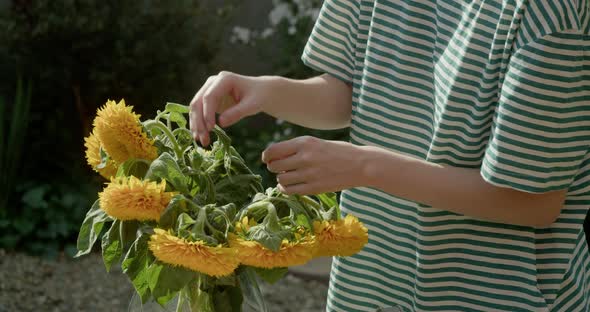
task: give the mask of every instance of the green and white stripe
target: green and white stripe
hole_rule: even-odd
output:
[[[342,192],[343,212],[358,215],[369,228],[370,242],[360,254],[334,260],[328,299],[328,311],[373,311],[377,308],[398,305],[407,311],[590,311],[590,258],[582,227],[590,202],[590,0],[471,0],[420,0],[416,1],[382,0],[326,0],[302,57],[306,65],[351,83],[353,87],[353,117],[350,140],[356,144],[377,146],[437,163],[479,169],[483,178],[494,185],[535,193],[568,188],[566,204],[557,221],[549,228],[535,228],[486,222],[424,206],[369,188],[359,188]]]

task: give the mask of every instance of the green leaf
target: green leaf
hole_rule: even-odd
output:
[[[258,242],[265,247],[275,252],[278,252],[281,246],[282,241],[283,237],[278,233],[272,232],[267,229],[264,225],[260,224],[261,225],[252,226],[248,232],[249,238]]]
[[[199,191],[195,197],[197,202],[203,204],[203,205],[217,202],[216,201],[215,196],[216,196],[213,181],[210,174],[203,173],[196,176],[198,183],[199,187]]]
[[[219,207],[220,210],[224,212],[225,215],[230,221],[234,219],[237,213],[237,208],[235,204],[233,203],[229,203],[229,204]]]
[[[215,278],[215,285],[222,286],[237,286],[237,280],[236,275],[232,273],[232,274]]]
[[[218,181],[215,185],[215,199],[218,204],[223,205],[230,203],[234,203],[238,206],[241,206],[250,200],[250,198],[256,194],[256,189],[261,180],[261,176],[250,174],[245,174],[241,175],[228,176]]]
[[[165,107],[165,110],[169,112],[174,112],[182,114],[188,114],[190,110],[189,107],[181,104],[176,103],[168,102]]]
[[[187,209],[186,198],[182,195],[175,195],[161,215],[159,223],[159,227],[165,229],[170,229],[175,227],[175,224],[180,214],[188,211]]]
[[[144,177],[149,167],[145,161],[137,159],[129,159],[119,166],[116,176],[129,176],[131,175],[141,179]]]
[[[128,221],[121,221],[120,228],[120,234],[123,250],[127,250],[134,241],[136,240],[139,227],[140,226],[139,221],[130,220]]]
[[[186,230],[187,230],[191,227],[196,223],[196,220],[195,220],[186,213],[181,213],[178,217],[177,223],[178,223],[177,231]]]
[[[296,224],[300,225],[309,230],[313,229],[312,228],[311,224],[309,222],[308,218],[303,214],[298,214],[296,217]]]
[[[270,284],[274,284],[275,283],[285,276],[286,273],[288,273],[288,268],[276,268],[270,269],[258,268],[254,268],[254,271],[265,281]]]
[[[185,117],[181,113],[175,112],[171,112],[169,117],[171,121],[176,123],[182,128],[186,128],[186,126],[187,122]]]
[[[77,241],[77,246],[78,252],[75,257],[78,257],[89,253],[91,250],[99,235],[102,230],[104,223],[111,220],[109,216],[100,208],[99,200],[96,200],[92,207],[88,212],[84,220],[80,229]]]
[[[101,159],[101,161],[96,167],[95,165],[95,169],[102,169],[106,167],[110,158],[108,154],[106,152],[101,146],[99,149],[99,155]]]
[[[150,274],[149,275],[148,287],[151,290],[155,289],[161,270],[163,269],[163,265],[156,261],[150,265],[148,269]]]
[[[152,162],[146,175],[145,174],[145,179],[154,180],[164,179],[173,186],[175,190],[179,191],[185,194],[189,194],[188,185],[188,178],[183,174],[178,165],[174,159],[170,154],[166,153],[162,153],[158,158]]]
[[[189,311],[210,312],[217,312],[214,305],[212,294],[208,291],[201,289],[201,278],[208,278],[202,274],[200,274],[200,278],[198,281],[189,283],[183,292],[186,294],[179,299],[184,301],[184,297],[187,296],[189,306],[187,310]]]
[[[219,287],[214,290],[213,295],[213,300],[215,307],[215,312],[242,312],[242,306],[243,298],[240,287],[229,287]]]
[[[46,208],[48,205],[47,201],[44,198],[50,189],[49,185],[44,184],[39,186],[32,188],[25,192],[22,197],[22,202],[32,207]]]
[[[138,294],[141,298],[143,303],[147,302],[151,294],[149,287],[150,275],[149,264],[153,262],[153,258],[148,249],[149,234],[143,233],[131,246],[124,259],[122,265],[122,269],[131,281]]]
[[[218,139],[222,144],[225,147],[229,150],[229,149],[231,145],[231,138],[227,135],[223,129],[218,126],[213,127],[213,131],[216,135]]]
[[[232,308],[232,312],[242,312],[243,300],[243,294],[241,288],[242,287],[229,287],[226,291],[228,295],[230,304]]]
[[[256,275],[252,268],[247,267],[243,267],[238,276],[239,283],[242,290],[245,301],[248,305],[258,312],[267,312],[267,308],[262,294],[259,287]]]
[[[108,273],[113,263],[121,259],[122,253],[122,245],[121,241],[120,232],[121,220],[115,220],[112,224],[109,230],[103,235],[102,240],[102,251],[103,261],[105,266]]]
[[[301,214],[305,216],[309,224],[313,224],[313,222],[312,218],[308,212],[302,204],[298,201],[291,197],[287,198],[284,198],[276,197],[271,199],[274,200],[272,201],[286,203],[293,214],[293,215],[297,216]]]
[[[152,295],[160,305],[164,305],[172,298],[186,285],[192,280],[196,278],[196,273],[192,271],[179,267],[175,267],[168,265],[155,262],[153,265],[154,269],[150,269],[151,275],[149,285]]]
[[[203,162],[203,157],[196,149],[192,149],[190,153],[190,157],[191,166],[194,170],[198,170]]]
[[[261,199],[250,204],[244,209],[241,209],[238,216],[238,220],[242,220],[246,216],[254,217],[257,221],[265,217],[268,211],[268,206],[270,202],[263,197],[259,197]],[[255,198],[256,200],[256,195]]]
[[[179,127],[173,131],[173,134],[176,138],[181,150],[183,150],[183,154],[186,158],[186,153],[188,150],[192,150],[194,147],[193,143],[194,139],[190,131],[185,127]]]

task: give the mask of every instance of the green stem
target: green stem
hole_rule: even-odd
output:
[[[149,120],[144,123],[144,127],[149,130],[156,129],[160,130],[161,131],[167,136],[174,146],[174,150],[178,159],[181,159],[184,163],[184,158],[182,154],[182,150],[178,143],[178,142],[173,134],[168,127],[161,122],[159,121],[153,120]]]
[[[181,290],[178,297],[178,301],[176,309],[176,312],[182,312],[182,306],[184,302],[184,290]]]
[[[166,117],[166,124],[169,129],[173,128],[172,127],[170,119],[170,114],[167,114]]]
[[[322,215],[320,211],[320,205],[312,199],[306,196],[295,195],[295,199],[300,203],[303,208],[309,216],[312,216],[311,210],[317,216],[321,219],[322,219]]]
[[[164,111],[162,112],[161,112],[156,116],[154,120],[159,122],[159,120],[168,112]]]
[[[222,217],[223,216],[226,223],[226,227],[225,231],[224,236],[227,237],[229,230],[232,224],[227,215],[224,211],[216,207],[215,206],[215,210],[221,212]]]
[[[205,225],[210,231],[211,233],[212,234],[207,236],[214,238],[218,245],[219,244],[225,244],[227,235],[224,232],[220,231],[210,224],[208,220],[205,221]]]

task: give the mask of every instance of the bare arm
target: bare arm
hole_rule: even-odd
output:
[[[305,80],[296,80],[273,76],[252,77],[239,75],[227,72],[223,72],[215,76],[211,76],[191,101],[191,113],[190,124],[193,136],[206,146],[209,142],[209,133],[215,124],[215,114],[220,112],[219,122],[222,127],[230,126],[244,117],[263,112],[278,118],[303,126],[316,129],[332,129],[348,127],[351,118],[352,102],[351,87],[344,82],[326,74]],[[229,101],[224,101],[228,96],[232,99],[229,105],[223,104]]]
[[[277,178],[281,190],[290,194],[315,194],[330,191],[338,191],[354,187],[372,187],[401,198],[479,219],[509,224],[539,227],[547,226],[554,222],[561,210],[566,194],[565,190],[539,194],[528,193],[492,185],[484,180],[477,169],[471,169],[440,165],[394,153],[378,147],[353,145],[345,142],[327,141],[311,137],[302,137],[274,144],[263,153],[263,160],[271,171],[278,173]]]
[[[350,86],[344,82],[327,74],[304,80],[295,80],[278,77],[271,82],[271,86],[272,90],[269,95],[268,101],[262,104],[262,111],[274,117],[288,121],[295,124],[314,129],[324,129],[322,130],[344,128],[350,125],[352,106],[352,91]]]
[[[462,168],[436,164],[404,156],[376,148],[366,147],[365,151],[367,158],[365,169],[366,184],[389,193],[434,207],[481,219],[510,224],[541,227],[549,225],[555,221],[559,214],[564,203],[566,191],[562,190],[540,194],[527,193],[508,188],[495,186],[485,181],[480,174],[479,169]]]

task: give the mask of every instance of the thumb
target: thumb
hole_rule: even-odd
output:
[[[252,115],[256,113],[255,106],[251,97],[246,97],[248,98],[243,98],[240,102],[228,108],[219,116],[219,123],[221,127],[227,127],[232,125],[240,120],[245,117]]]

